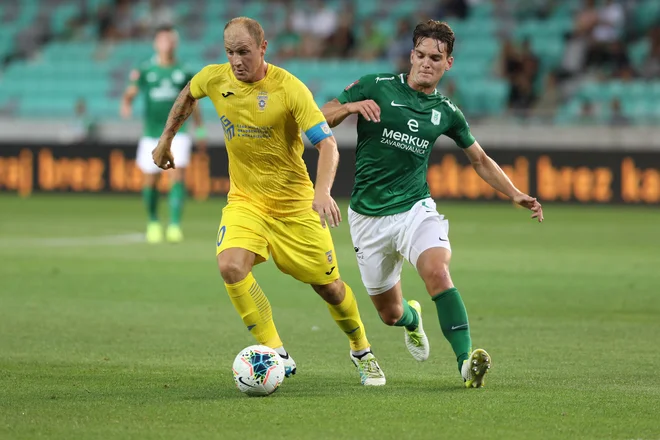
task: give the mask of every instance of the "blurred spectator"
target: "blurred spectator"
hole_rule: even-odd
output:
[[[325,42],[325,47],[324,56],[330,58],[348,58],[352,56],[355,46],[355,38],[353,32],[353,21],[351,15],[346,15],[342,17],[339,25],[335,31]]]
[[[535,98],[534,85],[539,69],[539,64],[537,56],[532,51],[530,41],[524,40],[520,51],[510,39],[505,39],[502,48],[500,59],[500,74],[510,83],[509,104],[509,108],[518,112],[525,112],[531,108]]]
[[[327,38],[334,33],[338,26],[338,17],[335,11],[324,5],[323,0],[313,0],[306,3],[306,8],[298,7],[293,8],[292,22],[294,30],[301,34],[308,34],[321,39]]]
[[[649,52],[641,67],[641,75],[647,79],[660,78],[660,27],[656,27],[650,31],[649,35],[650,43],[650,47]]]
[[[75,104],[75,108],[74,117],[66,132],[63,135],[63,140],[70,143],[76,143],[89,141],[95,138],[96,124],[93,118],[88,114],[86,102],[83,98],[79,98]]]
[[[469,5],[467,0],[441,0],[436,8],[435,13],[438,18],[446,19],[447,18],[453,18],[466,19],[469,14]]]
[[[499,61],[499,75],[511,82],[514,76],[518,74],[522,71],[523,66],[521,58],[512,40],[508,38],[505,38],[502,44]]]
[[[630,70],[632,73],[632,66],[629,59],[626,48],[622,42],[616,41],[611,44],[609,51],[608,58],[604,65],[613,77],[620,77]]]
[[[396,34],[391,42],[387,51],[387,57],[391,63],[395,65],[398,71],[407,71],[410,65],[410,53],[412,49],[412,36],[413,28],[410,22],[405,17],[398,20]]]
[[[620,100],[618,98],[614,98],[611,103],[611,113],[609,123],[613,126],[625,126],[630,125],[630,121],[628,117],[623,114]]]
[[[130,0],[115,0],[113,7],[107,6],[103,6],[99,14],[99,33],[102,40],[113,41],[120,41],[138,36],[139,32],[139,24],[133,15],[133,6]]]
[[[531,42],[529,38],[526,38],[522,43],[520,59],[522,64],[522,72],[525,77],[532,83],[536,81],[539,71],[539,58],[535,55],[531,46]]]
[[[593,125],[598,123],[598,118],[594,104],[590,100],[586,100],[582,102],[580,111],[577,117],[575,123],[582,125]]]
[[[157,29],[164,26],[175,26],[175,17],[174,12],[169,6],[164,4],[163,0],[148,0],[148,7],[144,16],[139,21],[140,31],[143,36],[152,36]]]
[[[324,5],[321,0],[315,0],[307,3],[305,8],[289,6],[289,11],[291,14],[292,26],[294,31],[301,36],[302,40],[300,55],[307,58],[317,58],[324,52],[325,44],[325,40],[331,36],[337,29],[338,25],[338,17],[334,10]]]
[[[576,36],[590,36],[593,30],[599,22],[599,15],[595,0],[585,0],[581,9],[575,16],[574,23],[574,32]]]
[[[559,106],[561,102],[561,94],[557,82],[557,75],[553,72],[551,72],[546,75],[541,93],[533,108],[534,116],[543,119],[551,117],[554,112]]]
[[[300,55],[301,45],[301,36],[294,30],[292,22],[291,16],[287,14],[287,18],[284,30],[275,37],[275,46],[278,50],[276,57],[281,60],[284,60],[297,57]]]
[[[598,10],[598,19],[593,31],[593,37],[596,42],[612,43],[621,37],[625,19],[623,6],[619,3],[612,0],[607,0],[605,6]]]
[[[388,39],[374,24],[372,20],[365,20],[362,25],[362,36],[359,41],[357,51],[358,58],[365,61],[369,61],[381,58],[385,55],[385,51],[388,43]]]

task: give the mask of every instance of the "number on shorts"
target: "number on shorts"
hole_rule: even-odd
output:
[[[219,230],[217,236],[217,246],[219,247],[222,243],[225,236],[226,230],[226,226],[222,226]]]

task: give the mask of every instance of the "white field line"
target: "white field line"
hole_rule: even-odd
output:
[[[139,243],[145,243],[145,233],[128,233],[126,234],[120,234],[97,236],[75,237],[39,238],[40,239],[28,238],[16,238],[0,239],[0,248],[17,247],[76,247],[99,246],[109,246]]]

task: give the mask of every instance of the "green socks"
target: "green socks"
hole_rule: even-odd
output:
[[[419,317],[416,310],[411,307],[404,299],[403,302],[403,314],[401,318],[393,325],[401,327],[401,326],[406,327],[407,330],[412,331],[418,327],[419,323]]]
[[[172,186],[169,193],[170,224],[179,225],[181,220],[182,213],[186,190],[183,182],[175,182]],[[148,213],[149,221],[152,222],[158,221],[157,211],[159,194],[158,189],[153,187],[145,187],[142,191],[143,200]]]
[[[158,220],[157,214],[158,198],[159,194],[157,189],[153,187],[144,187],[142,191],[143,200],[149,217],[149,222],[154,222]]]
[[[176,225],[180,224],[182,214],[184,198],[185,198],[185,188],[183,182],[179,181],[174,183],[171,188],[169,194],[170,224]]]
[[[443,334],[450,344],[457,357],[459,371],[460,372],[463,361],[468,359],[471,348],[471,339],[469,329],[467,312],[465,306],[458,290],[454,287],[444,291],[436,295],[432,298],[436,305],[438,317]]]

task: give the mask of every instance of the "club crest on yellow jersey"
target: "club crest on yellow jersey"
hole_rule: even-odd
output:
[[[262,112],[265,110],[267,104],[268,98],[268,93],[265,91],[260,91],[257,96],[258,110]]]

